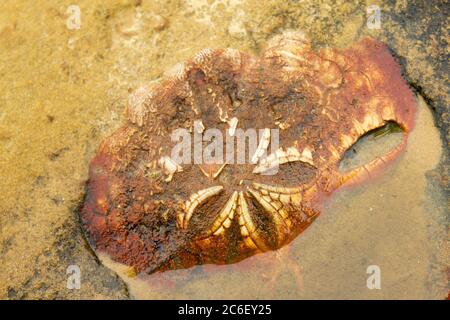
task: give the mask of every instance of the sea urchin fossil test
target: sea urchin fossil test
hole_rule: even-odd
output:
[[[222,264],[233,263],[260,252],[277,249],[289,243],[317,217],[324,198],[343,185],[365,180],[395,158],[404,149],[409,132],[412,128],[416,109],[415,97],[402,77],[400,68],[385,45],[367,37],[344,50],[326,48],[315,51],[302,33],[287,32],[272,39],[258,58],[233,49],[204,50],[190,60],[174,69],[158,82],[138,89],[129,99],[127,123],[103,142],[91,164],[86,200],[81,212],[82,222],[90,242],[97,250],[107,253],[115,260],[134,267],[138,271],[155,272],[208,263]],[[252,160],[244,164],[180,164],[171,159],[171,151],[175,144],[171,139],[171,131],[184,127],[190,131],[214,128],[224,132],[250,128],[279,131],[279,148],[265,158],[250,154]],[[404,131],[403,142],[384,155],[362,166],[343,172],[338,168],[343,155],[363,134],[394,122]],[[262,174],[275,163],[280,166],[275,176]],[[258,152],[269,147],[268,139],[263,139]]]

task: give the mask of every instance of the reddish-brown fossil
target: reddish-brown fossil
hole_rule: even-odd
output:
[[[115,260],[134,267],[138,271],[154,272],[188,267],[204,263],[224,264],[233,263],[260,252],[277,249],[289,243],[317,217],[323,199],[341,186],[363,180],[380,170],[401,152],[413,125],[416,108],[415,96],[402,77],[400,68],[385,45],[367,37],[345,50],[325,48],[315,51],[302,33],[288,32],[272,39],[258,58],[233,49],[205,50],[172,71],[159,81],[139,89],[131,95],[127,109],[128,122],[103,142],[91,165],[86,199],[80,215],[89,240],[96,250],[107,253]],[[256,158],[243,164],[176,163],[170,156],[177,142],[170,139],[173,131],[184,127],[192,134],[211,128],[232,136],[236,129],[261,129],[269,135],[272,129],[279,130],[279,148],[266,158]],[[391,122],[397,123],[404,131],[403,142],[391,151],[367,164],[346,172],[339,171],[339,164],[345,152],[364,134]],[[280,166],[274,175],[261,174],[274,163]],[[263,140],[257,150],[269,148],[269,140]]]

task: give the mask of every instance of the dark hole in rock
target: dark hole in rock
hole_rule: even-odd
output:
[[[378,157],[381,157],[400,144],[403,138],[404,131],[396,122],[390,121],[378,128],[371,130],[360,137],[357,142],[350,147],[345,153],[339,164],[339,170],[345,172],[356,168],[366,164]]]

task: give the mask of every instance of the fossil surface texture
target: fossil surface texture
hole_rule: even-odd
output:
[[[225,264],[237,262],[255,254],[280,248],[289,243],[314,221],[321,211],[321,202],[342,186],[360,183],[381,173],[386,164],[396,159],[405,148],[409,131],[413,128],[416,109],[415,96],[402,76],[400,66],[384,44],[371,38],[364,38],[346,49],[321,48],[316,50],[302,32],[286,32],[271,39],[258,57],[233,49],[205,49],[189,60],[176,66],[160,79],[137,90],[130,96],[127,108],[127,122],[102,143],[91,164],[86,198],[80,213],[83,227],[91,244],[96,250],[107,253],[116,261],[129,265],[139,272],[152,272],[183,268],[206,263]],[[214,129],[223,135],[233,137],[240,130],[255,129],[262,133],[254,152],[248,152],[248,161],[241,163],[232,162],[210,163],[199,162],[179,163],[170,155],[178,142],[171,138],[176,129],[185,129],[192,136]],[[346,152],[366,133],[392,123],[403,129],[403,141],[385,154],[361,166],[344,171],[338,167]],[[272,142],[274,132],[278,135],[278,146],[274,150]],[[276,166],[276,173],[266,174]]]

